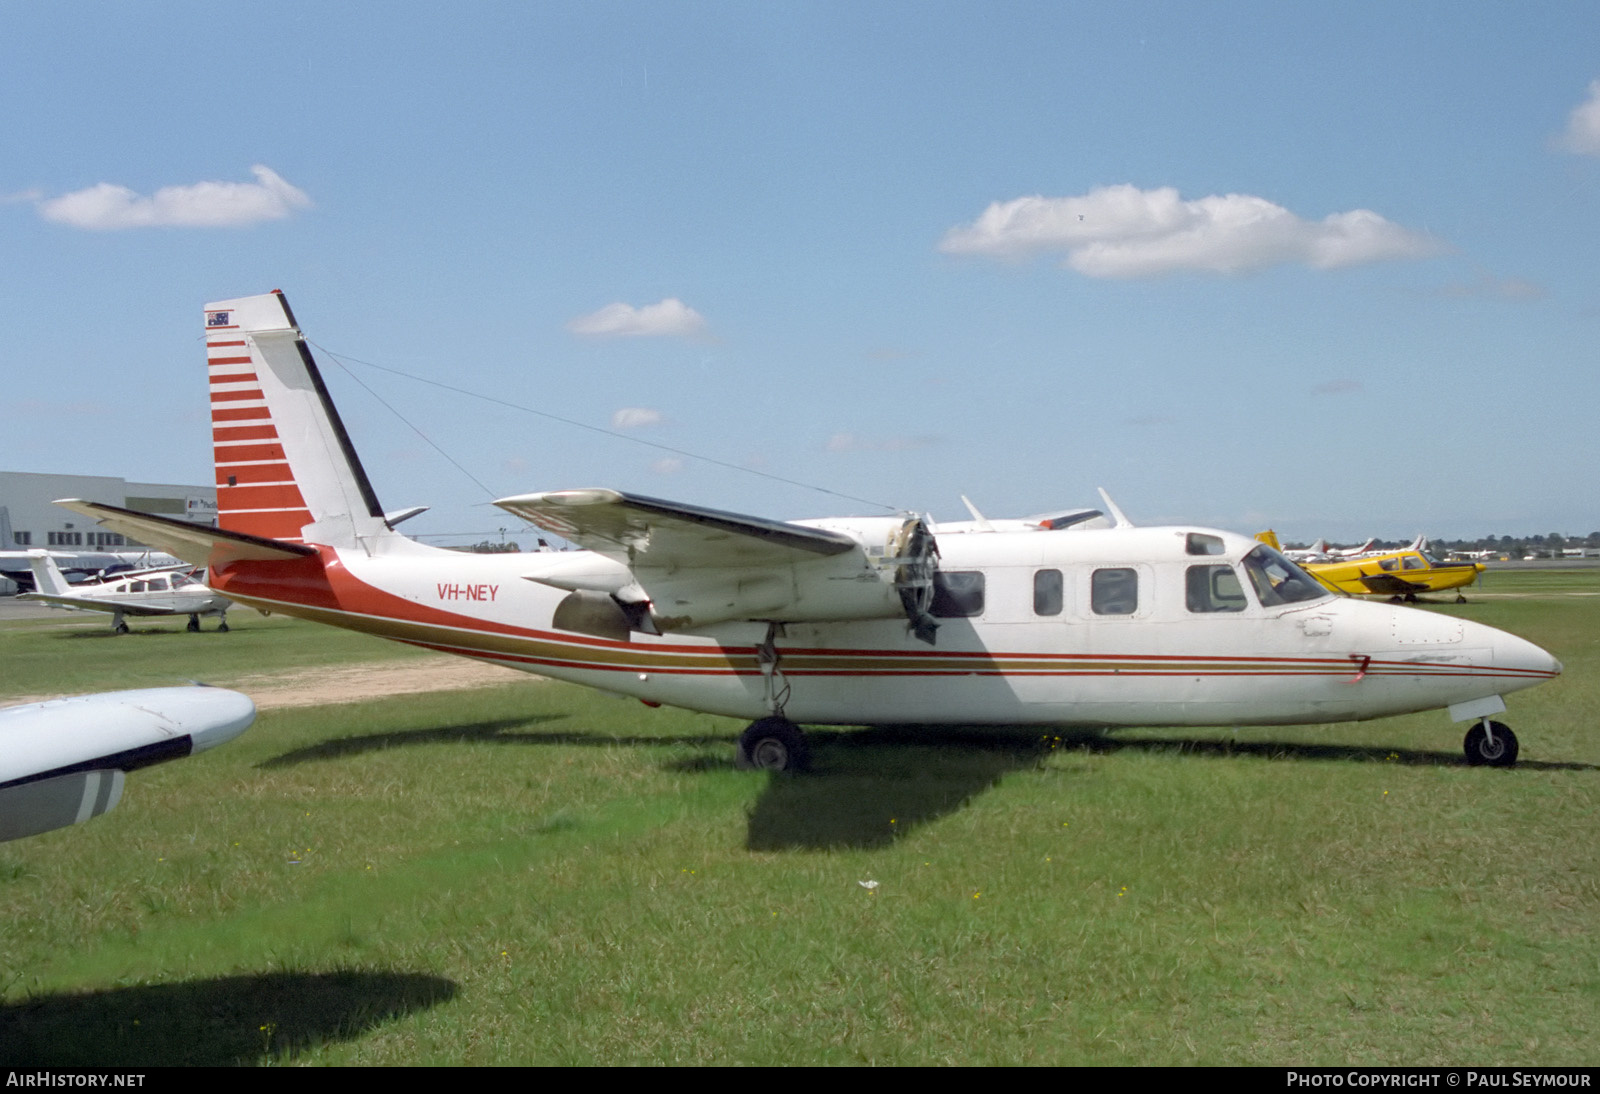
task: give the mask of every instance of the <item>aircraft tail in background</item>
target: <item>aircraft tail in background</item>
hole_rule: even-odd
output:
[[[70,595],[73,590],[55,561],[47,551],[40,549],[28,551],[30,566],[34,576],[36,592],[51,595]]]

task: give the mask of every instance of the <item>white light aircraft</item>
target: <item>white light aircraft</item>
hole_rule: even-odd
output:
[[[248,697],[236,692],[203,686],[144,689],[88,695],[0,709],[0,843],[76,824],[109,811],[120,802],[126,772],[203,751],[239,736],[253,721],[256,709]]]
[[[744,767],[803,768],[809,748],[797,724],[1271,725],[1359,720],[1441,708],[1472,725],[1464,745],[1470,763],[1511,764],[1517,738],[1489,716],[1505,710],[1504,695],[1554,678],[1562,666],[1533,643],[1477,623],[1405,607],[1336,598],[1278,552],[1243,535],[1192,527],[1135,527],[1106,499],[1113,522],[1056,517],[939,525],[916,515],[779,522],[597,488],[505,497],[499,506],[587,549],[573,552],[476,556],[428,547],[396,532],[374,494],[284,296],[276,293],[209,304],[205,316],[221,527],[212,530],[97,503],[65,501],[66,507],[202,565],[213,587],[242,603],[679,707],[750,719],[737,750]]]
[[[189,574],[190,564],[180,562],[178,566],[125,572],[94,582],[69,585],[50,553],[36,549],[29,554],[37,591],[18,595],[17,599],[43,602],[54,608],[111,613],[113,633],[126,634],[129,629],[123,617],[189,615],[188,631],[200,631],[199,616],[211,614],[219,616],[218,631],[227,632],[226,612],[232,603]]]

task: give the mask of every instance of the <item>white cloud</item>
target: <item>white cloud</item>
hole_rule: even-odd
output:
[[[572,333],[585,336],[675,336],[690,337],[705,333],[706,323],[702,316],[676,298],[667,298],[657,303],[637,308],[621,302],[610,304],[591,314],[572,319],[565,326]]]
[[[1567,150],[1580,154],[1600,156],[1600,79],[1589,84],[1589,98],[1574,109],[1569,116],[1567,125],[1560,142]]]
[[[616,430],[636,429],[658,424],[664,419],[659,411],[648,408],[626,407],[618,410],[612,415],[611,427]]]
[[[108,230],[160,226],[203,227],[231,227],[284,218],[312,204],[308,195],[265,166],[256,165],[250,169],[256,179],[254,183],[207,181],[187,186],[166,186],[147,198],[123,186],[105,183],[39,202],[38,211],[45,219],[85,229]]]
[[[1261,197],[1233,194],[1184,201],[1174,187],[1145,190],[1123,184],[1095,189],[1082,196],[1059,198],[1033,196],[991,204],[974,222],[948,230],[939,249],[950,254],[977,254],[997,258],[1021,258],[1043,252],[1065,253],[1065,265],[1087,276],[1103,278],[1147,278],[1187,269],[1236,274],[1295,262],[1323,270],[1393,259],[1429,257],[1445,249],[1440,242],[1363,209],[1333,214],[1320,221],[1308,221]]]

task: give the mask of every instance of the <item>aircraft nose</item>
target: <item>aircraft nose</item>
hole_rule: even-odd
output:
[[[1512,685],[1526,687],[1555,677],[1564,670],[1561,662],[1538,645],[1507,632],[1485,627],[1490,632],[1493,669],[1499,674],[1527,682]]]

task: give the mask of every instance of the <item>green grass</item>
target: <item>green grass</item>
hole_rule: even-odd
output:
[[[1512,629],[1552,649],[1567,665],[1562,679],[1508,700],[1526,761],[1510,771],[1467,768],[1460,760],[1461,729],[1439,713],[1355,725],[1238,731],[1134,730],[1103,738],[814,731],[817,773],[795,779],[732,770],[734,723],[538,682],[348,706],[272,711],[225,749],[131,775],[121,807],[86,825],[0,846],[0,1064],[327,1063],[1593,1064],[1600,1000],[1597,685],[1600,598],[1533,595],[1437,608]],[[86,661],[84,688],[122,686],[146,656],[130,642],[71,642],[27,626],[0,630],[7,658],[37,644]],[[407,652],[306,625],[282,623],[248,668]],[[1518,574],[1533,594],[1572,592],[1569,578]],[[235,657],[210,635],[178,636],[211,658]]]
[[[8,697],[179,685],[191,680],[219,684],[265,672],[341,663],[424,657],[430,654],[409,646],[278,616],[262,616],[252,610],[236,609],[230,613],[230,633],[216,634],[214,620],[208,617],[200,634],[185,632],[186,619],[129,619],[130,634],[113,635],[106,614],[62,611],[43,618],[10,620],[0,625],[0,662],[5,668],[0,697]]]

